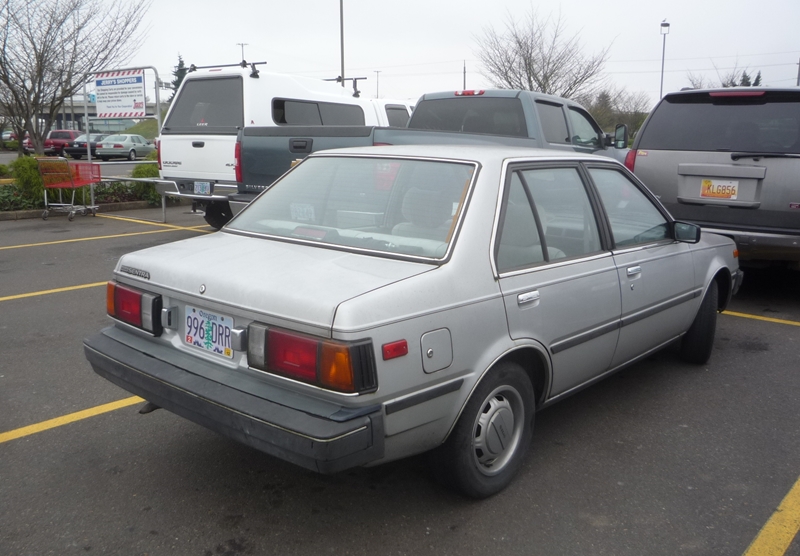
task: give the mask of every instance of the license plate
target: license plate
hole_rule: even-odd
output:
[[[186,343],[209,352],[221,355],[228,358],[233,358],[233,351],[231,347],[231,333],[234,323],[231,317],[216,314],[206,310],[193,307],[187,305],[185,309],[184,332],[184,339]]]
[[[211,182],[203,181],[194,181],[194,194],[211,194]]]
[[[737,199],[738,191],[738,181],[702,179],[701,184],[701,191],[700,196],[706,198],[729,199],[733,200]]]

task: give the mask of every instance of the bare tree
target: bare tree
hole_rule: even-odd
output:
[[[29,134],[36,153],[43,153],[43,139],[66,100],[81,89],[88,75],[99,70],[112,68],[129,60],[136,51],[137,37],[142,17],[149,8],[151,0],[129,3],[116,0],[0,0],[0,98],[0,103],[12,120],[20,138],[23,127]]]
[[[632,136],[636,134],[646,118],[651,108],[652,103],[647,93],[643,92],[632,93],[622,88],[606,87],[594,94],[583,94],[576,97],[577,101],[588,109],[601,127],[605,130],[613,130],[616,124],[626,124]]]
[[[739,69],[737,62],[733,68],[724,74],[714,65],[718,80],[717,82],[700,75],[696,75],[690,72],[686,75],[692,88],[696,89],[744,86],[760,86],[762,81],[761,74],[759,70],[754,80],[749,74],[747,68]]]
[[[591,56],[585,56],[577,34],[567,38],[565,24],[561,14],[556,18],[541,18],[532,8],[521,24],[509,13],[503,32],[498,32],[491,26],[484,29],[484,35],[478,38],[478,56],[484,68],[484,74],[496,87],[529,90],[567,97],[594,92],[603,82],[602,70],[607,59],[610,46]]]

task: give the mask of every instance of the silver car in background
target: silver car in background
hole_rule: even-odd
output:
[[[141,135],[129,134],[119,134],[106,137],[100,142],[97,145],[96,151],[97,157],[104,161],[114,158],[125,158],[131,161],[135,160],[139,157],[145,157],[155,150],[155,146]]]
[[[800,118],[800,89],[742,87],[705,90],[687,90],[666,95],[653,110],[639,132],[625,164],[652,190],[675,217],[699,224],[706,230],[731,236],[739,247],[743,264],[758,265],[780,261],[800,270]]]
[[[85,353],[96,373],[159,406],[279,458],[321,473],[374,465],[430,450],[435,473],[462,493],[479,499],[506,488],[523,462],[530,443],[534,412],[678,340],[680,354],[689,362],[704,364],[712,352],[717,312],[723,310],[741,282],[733,241],[675,220],[621,164],[603,157],[542,150],[468,146],[394,146],[325,151],[310,156],[259,196],[218,233],[129,253],[120,259],[106,293],[111,326],[85,340]]]

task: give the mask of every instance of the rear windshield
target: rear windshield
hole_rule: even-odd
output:
[[[418,103],[408,124],[408,128],[463,132],[526,137],[528,136],[524,113],[520,99],[516,98],[474,97],[455,97],[442,99],[424,100]]]
[[[665,98],[658,106],[646,126],[639,141],[638,148],[646,150],[721,151],[784,153],[800,153],[800,94],[768,91],[759,96],[711,96],[707,93],[680,95]]]
[[[323,156],[308,159],[264,192],[228,225],[225,229],[276,237],[293,241],[308,242],[367,252],[414,258],[441,259],[447,256],[476,166],[470,163],[349,156]]]
[[[185,81],[178,96],[173,100],[171,110],[161,132],[168,134],[229,134],[234,135],[238,133],[237,127],[243,127],[243,103],[242,80],[238,75],[233,77],[194,79]]]

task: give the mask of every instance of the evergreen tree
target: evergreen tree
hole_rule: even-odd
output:
[[[171,87],[173,91],[168,101],[171,102],[174,96],[181,84],[187,72],[187,69],[185,65],[181,55],[178,55],[179,60],[177,65],[172,73],[174,78],[171,82]]]

